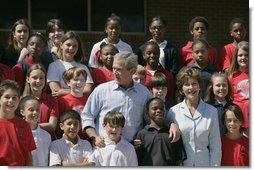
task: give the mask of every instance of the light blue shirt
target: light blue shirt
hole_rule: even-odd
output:
[[[187,160],[184,161],[184,166],[220,166],[222,153],[221,152],[221,143],[219,127],[218,118],[218,112],[216,108],[206,103],[201,99],[194,115],[192,116],[186,104],[186,100],[174,106],[169,110],[168,114],[169,120],[174,121],[178,126],[180,130],[187,156]]]
[[[137,132],[143,128],[143,123],[145,107],[146,103],[152,96],[148,89],[142,85],[134,82],[132,87],[131,87],[126,90],[121,87],[113,81],[111,81],[106,83],[102,84],[95,88],[93,92],[91,93],[83,110],[81,114],[82,122],[82,129],[88,126],[95,128],[97,134],[103,136],[107,136],[105,131],[102,126],[104,117],[108,111],[115,111],[122,112],[125,118],[125,125],[123,130],[122,135],[128,142],[132,141],[134,136]]]

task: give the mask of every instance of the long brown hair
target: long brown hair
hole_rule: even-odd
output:
[[[209,85],[206,92],[206,97],[205,95],[204,101],[208,103],[213,101],[215,98],[215,96],[213,90],[213,86],[214,80],[216,77],[220,77],[225,79],[227,81],[228,87],[228,93],[225,98],[227,99],[225,100],[233,101],[234,97],[233,94],[233,90],[231,85],[228,79],[228,78],[225,73],[219,72],[215,72],[217,73],[214,73],[211,77]]]
[[[78,48],[77,52],[74,56],[74,60],[77,62],[81,62],[84,57],[84,55],[81,39],[77,33],[73,31],[67,31],[69,32],[65,33],[61,40],[61,44],[62,44],[66,41],[70,39],[76,39],[78,43]],[[58,49],[58,53],[57,51],[58,54],[57,54],[62,60],[62,51],[59,47]]]
[[[244,124],[245,120],[244,121],[244,116],[241,109],[238,105],[234,104],[232,104],[228,106],[225,110],[223,114],[221,120],[222,118],[222,122],[225,126],[226,112],[229,111],[233,112],[236,118],[243,124]],[[244,128],[241,126],[239,131],[241,132],[244,131]]]
[[[28,70],[26,78],[29,77],[31,72],[35,70],[41,70],[45,75],[45,83],[44,87],[42,91],[45,91],[46,87],[47,82],[46,84],[47,79],[46,77],[47,73],[45,67],[40,64],[35,64],[31,66]],[[23,89],[22,97],[28,96],[29,95],[33,95],[32,93],[30,84],[26,81],[24,91]]]
[[[14,35],[17,25],[24,25],[28,28],[29,36],[31,32],[31,28],[27,20],[28,19],[20,19],[16,21],[13,25],[11,29],[11,32],[9,36],[9,40],[7,50],[7,56],[10,53],[14,52],[12,51],[17,51],[19,53],[22,49],[19,48],[18,45],[17,41],[14,40]]]
[[[239,42],[235,51],[235,52],[231,66],[228,71],[227,74],[230,77],[232,77],[232,74],[239,69],[239,66],[237,58],[238,56],[239,49],[241,49],[249,53],[249,43],[246,41],[242,41],[240,42]]]

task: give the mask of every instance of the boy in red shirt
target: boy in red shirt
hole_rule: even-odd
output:
[[[37,148],[36,147],[32,133],[31,129],[28,123],[15,115],[15,111],[18,106],[20,95],[20,88],[18,84],[14,81],[10,80],[4,80],[0,85],[0,144],[0,165],[7,166],[19,166],[32,165],[32,158],[31,151]]]
[[[223,71],[227,69],[231,66],[236,48],[238,43],[244,40],[246,36],[246,28],[245,24],[243,20],[239,18],[236,18],[232,20],[229,25],[230,32],[230,36],[233,38],[233,42],[224,46],[222,49],[220,54],[222,62],[222,69]]]
[[[86,103],[88,97],[83,94],[83,90],[86,84],[86,82],[87,74],[85,70],[79,67],[73,67],[66,71],[65,75],[64,73],[64,78],[66,83],[70,88],[70,93],[67,94],[63,96],[58,99],[59,113],[60,115],[64,112],[71,109],[76,111],[79,113],[81,113]],[[78,135],[79,135],[81,139],[87,139],[87,138],[84,133],[83,134],[81,129],[80,128]],[[57,131],[57,137],[60,138],[62,137],[63,131],[62,132],[59,128]]]
[[[188,41],[188,42],[180,51],[180,68],[192,64],[195,60],[192,54],[192,44],[194,40],[199,39],[206,39],[208,32],[209,28],[209,24],[206,18],[199,16],[197,16],[190,21],[189,25],[189,29],[190,33],[193,37],[193,41]],[[209,48],[208,61],[209,63],[218,69],[222,68],[218,60],[218,54],[216,49],[209,44]]]

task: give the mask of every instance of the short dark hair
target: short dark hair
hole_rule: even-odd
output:
[[[149,88],[150,90],[155,87],[165,86],[165,87],[169,88],[169,81],[167,77],[166,77],[164,73],[160,72],[158,72],[154,74],[150,79],[149,84]]]
[[[114,111],[109,111],[109,113],[108,111],[104,117],[103,124],[107,125],[105,124],[109,123],[110,126],[115,127],[121,126],[123,128],[125,124],[125,119],[124,115],[120,112]]]
[[[167,25],[166,20],[161,16],[155,16],[157,17],[153,17],[150,23],[150,27],[154,21],[161,21],[164,27],[168,26]]]
[[[30,35],[28,39],[27,44],[28,46],[28,43],[32,37],[39,37],[43,43],[45,48],[47,45],[47,39],[45,35],[43,33],[39,32],[34,32],[31,34]]]
[[[242,24],[245,29],[246,27],[244,20],[240,18],[235,18],[231,20],[229,26],[229,30],[231,30],[233,25],[236,23]]]
[[[146,111],[150,110],[149,109],[149,106],[152,101],[157,100],[163,103],[163,104],[165,108],[164,102],[161,98],[157,97],[154,97],[150,99],[146,102]]]
[[[105,25],[105,29],[107,27],[109,22],[113,20],[113,21],[117,21],[121,27],[122,24],[121,19],[118,15],[117,15],[114,13],[112,13],[106,20]],[[104,30],[104,34],[106,38],[107,36],[107,34]]]
[[[204,23],[205,26],[208,31],[209,29],[209,24],[208,20],[204,17],[200,16],[198,16],[194,18],[190,21],[189,26],[189,31],[193,30],[194,26],[195,23],[198,22]]]
[[[197,44],[201,43],[202,44],[207,48],[205,49],[209,49],[209,45],[207,41],[204,39],[197,39],[193,41],[192,45],[191,49],[192,48],[193,51],[193,47]]]
[[[60,117],[60,122],[63,123],[68,119],[72,118],[78,120],[80,123],[81,119],[80,115],[77,111],[73,110],[67,110],[63,112]]]
[[[10,80],[5,80],[1,82],[0,85],[0,97],[3,95],[6,90],[11,89],[16,91],[19,97],[20,97],[20,87],[16,81]]]
[[[29,95],[24,97],[20,100],[18,107],[19,106],[20,111],[22,109],[24,109],[26,102],[30,100],[35,100],[39,103],[40,103],[38,99],[34,96],[33,95]]]
[[[23,118],[23,117],[20,113],[20,111],[24,109],[27,101],[32,100],[38,101],[37,102],[39,105],[40,103],[40,102],[36,97],[32,95],[30,95],[23,97],[20,101],[18,107],[15,112],[16,116],[19,116],[17,117]]]

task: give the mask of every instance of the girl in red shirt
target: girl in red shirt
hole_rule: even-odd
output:
[[[100,46],[100,52],[99,56],[100,60],[99,60],[102,65],[101,67],[93,69],[91,74],[94,82],[94,88],[103,83],[114,80],[113,67],[112,69],[113,63],[113,59],[115,54],[119,52],[115,46],[111,44],[106,44],[104,41]]]
[[[55,132],[59,115],[58,108],[58,102],[56,98],[51,95],[50,95],[45,92],[46,84],[46,71],[44,67],[42,65],[38,64],[34,64],[29,68],[27,73],[26,80],[25,88],[22,95],[24,97],[30,95],[32,95],[36,97],[40,102],[40,107],[41,113],[39,121],[39,124],[41,128],[47,131],[51,134],[52,138],[52,140],[56,139]]]
[[[237,104],[241,109],[243,113],[245,121],[243,127],[246,128],[244,133],[248,136],[249,134],[249,91],[250,93],[249,84],[249,43],[245,41],[241,41],[243,42],[238,43],[232,64],[228,71],[228,77],[230,82],[233,89],[234,100],[233,103]]]
[[[244,122],[244,118],[243,114],[241,110],[237,105],[233,104],[231,104],[231,105],[227,107],[222,117],[222,120],[227,130],[226,134],[225,134],[221,137],[222,145],[222,155],[221,166],[249,166],[249,138],[248,138],[242,134],[243,128],[242,126]]]

